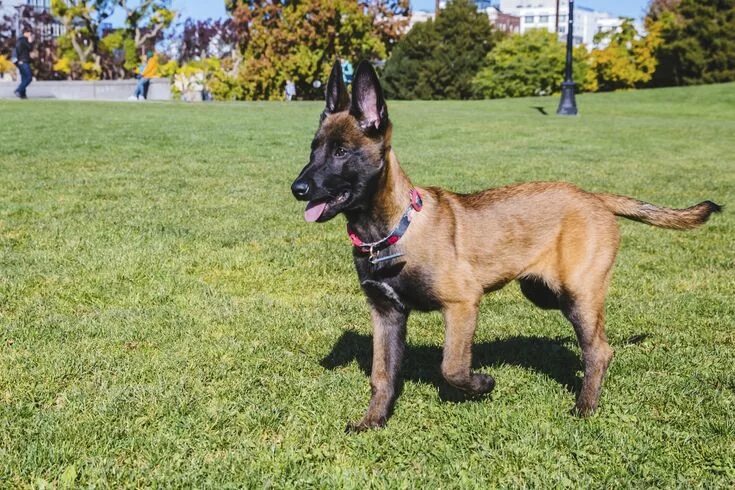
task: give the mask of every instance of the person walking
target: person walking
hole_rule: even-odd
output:
[[[285,90],[286,100],[289,101],[293,100],[296,96],[296,90],[295,83],[291,80],[290,79],[286,81]]]
[[[20,83],[14,93],[18,97],[22,99],[27,99],[26,89],[32,83],[31,56],[33,37],[33,33],[30,28],[25,28],[21,36],[18,40],[15,47],[16,65],[20,73]]]

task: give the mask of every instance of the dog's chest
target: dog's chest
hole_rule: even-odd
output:
[[[366,295],[373,301],[389,302],[397,307],[409,310],[430,311],[440,309],[440,304],[433,285],[433,277],[428,269],[420,266],[409,264],[399,258],[390,262],[373,265],[365,257],[355,256],[355,263],[360,283]]]

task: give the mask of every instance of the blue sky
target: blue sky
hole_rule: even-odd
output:
[[[577,0],[577,5],[591,8],[602,11],[606,11],[617,15],[631,17],[637,19],[642,17],[645,8],[648,2],[647,0]],[[220,0],[173,0],[174,8],[181,12],[182,18],[192,17],[197,19],[218,18],[225,16],[224,1]],[[434,0],[411,0],[413,9],[430,10],[434,10]]]

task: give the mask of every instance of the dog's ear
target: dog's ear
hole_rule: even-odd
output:
[[[327,86],[326,93],[326,107],[323,115],[327,115],[347,110],[349,103],[349,96],[344,82],[342,68],[338,58],[333,65]]]
[[[350,112],[359,122],[364,131],[381,131],[386,128],[388,121],[388,113],[382,90],[376,72],[370,63],[366,61],[361,61],[356,71],[352,85],[352,100]]]

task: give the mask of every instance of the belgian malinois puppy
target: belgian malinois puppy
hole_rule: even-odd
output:
[[[552,182],[525,183],[463,195],[432,187],[415,187],[402,170],[391,147],[391,125],[378,77],[370,64],[362,61],[354,76],[351,98],[346,91],[339,63],[335,63],[327,86],[326,107],[311,147],[310,160],[291,187],[295,198],[307,202],[305,220],[311,222],[326,222],[342,212],[346,215],[359,280],[370,305],[373,325],[372,398],[363,419],[347,428],[357,431],[384,426],[393,406],[404,350],[406,321],[411,311],[442,310],[446,328],[441,373],[449,384],[476,396],[490,392],[496,384],[491,376],[471,371],[471,350],[481,296],[517,279],[523,294],[540,308],[559,309],[573,326],[582,351],[584,375],[575,410],[581,416],[591,414],[598,405],[603,377],[613,355],[604,331],[604,301],[619,243],[616,215],[659,227],[683,230],[697,227],[722,208],[709,200],[685,209],[668,209],[614,194],[586,192],[568,183]]]

